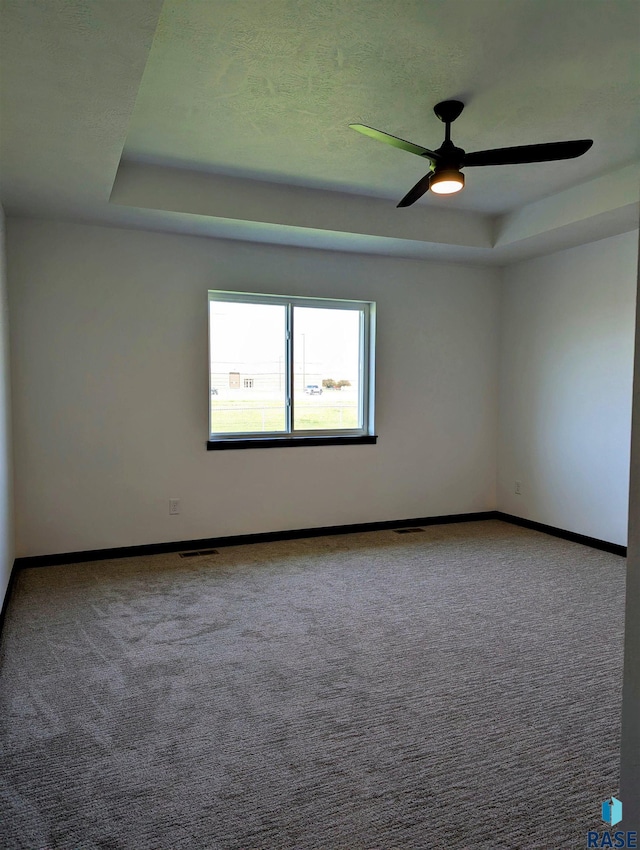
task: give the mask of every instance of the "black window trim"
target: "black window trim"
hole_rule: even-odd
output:
[[[378,435],[338,436],[332,436],[322,437],[317,436],[303,437],[290,437],[280,438],[265,437],[209,440],[206,445],[208,451],[223,450],[299,447],[322,446],[377,444]]]

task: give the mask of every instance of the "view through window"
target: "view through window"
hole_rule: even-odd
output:
[[[335,301],[221,292],[210,292],[210,434],[212,439],[243,437],[314,435],[368,435],[372,424],[370,387],[373,305],[369,302]]]

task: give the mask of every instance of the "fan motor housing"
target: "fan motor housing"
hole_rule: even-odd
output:
[[[434,152],[439,154],[440,158],[436,164],[436,170],[445,169],[458,169],[463,167],[465,154],[464,150],[455,146],[450,140],[447,140]]]

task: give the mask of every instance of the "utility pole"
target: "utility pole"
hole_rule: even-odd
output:
[[[302,384],[302,390],[304,391],[306,387],[306,336],[303,332],[302,337],[302,375],[303,379]]]

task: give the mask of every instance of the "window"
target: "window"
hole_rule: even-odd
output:
[[[363,302],[211,291],[209,295],[210,433],[208,448],[231,448],[353,442],[376,442],[373,433],[373,353],[375,304]]]

